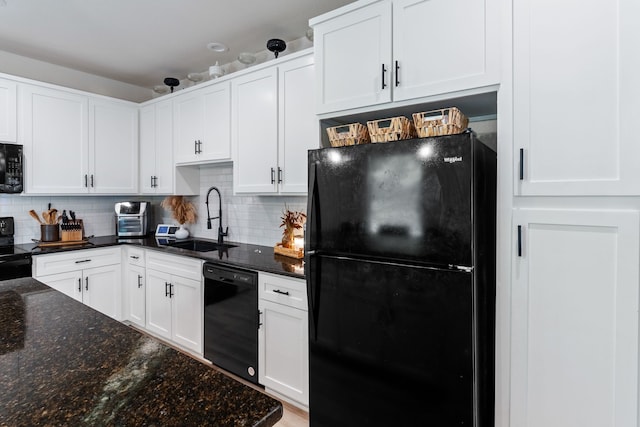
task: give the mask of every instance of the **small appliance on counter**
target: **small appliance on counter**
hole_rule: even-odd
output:
[[[119,237],[143,237],[149,234],[150,230],[150,225],[152,220],[151,203],[143,201],[130,201],[128,202],[120,202],[115,204],[116,226],[116,235]]]
[[[0,193],[22,193],[23,189],[23,160],[22,156],[23,150],[23,146],[21,145],[0,143]]]

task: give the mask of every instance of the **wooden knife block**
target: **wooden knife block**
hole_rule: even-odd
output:
[[[79,241],[83,240],[84,236],[84,230],[82,218],[74,221],[69,221],[68,225],[74,229],[66,230],[62,228],[64,228],[61,224],[61,241]]]

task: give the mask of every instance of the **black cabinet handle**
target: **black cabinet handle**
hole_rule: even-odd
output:
[[[289,292],[287,291],[282,291],[278,289],[273,290],[274,293],[276,293],[288,296],[289,294]]]
[[[169,298],[172,298],[174,294],[173,291],[173,286],[170,282],[169,285]]]
[[[522,227],[523,226],[519,225],[517,227],[517,253],[518,257],[522,257]]]
[[[142,287],[142,283],[141,282],[142,276],[140,275],[138,275],[138,288],[141,288]]]
[[[385,82],[385,75],[387,70],[386,69],[384,64],[382,64],[382,76],[381,74],[382,80],[382,89],[384,90],[386,88],[387,84]]]
[[[85,260],[80,260],[74,262],[77,264],[85,263],[87,262],[91,262],[91,259],[83,259]]]
[[[400,83],[399,82],[399,63],[396,59],[395,64],[395,86],[398,87]]]
[[[524,149],[522,148],[520,148],[519,153],[519,179],[522,180],[524,179]]]
[[[91,186],[93,189],[94,185],[94,176],[95,175],[91,174]]]
[[[273,167],[271,169],[271,184],[274,184],[275,182],[275,171]]]
[[[169,296],[169,293],[168,288],[170,284],[167,282],[165,282],[165,297]]]
[[[259,330],[262,325],[261,316],[262,315],[262,311],[258,310],[258,328]]]
[[[82,290],[82,280],[80,277],[78,280],[78,292],[81,292]]]
[[[202,144],[201,140],[198,140],[198,154],[201,154],[202,152],[201,146]]]
[[[85,280],[85,290],[89,291],[88,290],[88,277],[86,277]]]
[[[89,175],[85,174],[84,179],[84,185],[86,189],[88,186],[88,176]]]
[[[282,183],[282,170],[279,166],[278,169],[278,183]]]
[[[134,255],[130,256],[130,258],[135,260],[139,259],[139,256],[132,256]]]
[[[197,154],[197,140],[194,140],[194,154]]]

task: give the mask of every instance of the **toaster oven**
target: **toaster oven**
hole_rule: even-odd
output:
[[[128,202],[120,202],[115,204],[116,226],[116,235],[119,237],[143,237],[149,234],[151,221],[151,206],[149,202],[139,201],[132,201]]]

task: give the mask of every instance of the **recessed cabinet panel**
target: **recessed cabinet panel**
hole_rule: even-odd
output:
[[[0,141],[17,143],[17,84],[11,80],[0,79]]]
[[[637,164],[640,153],[635,124],[640,113],[640,81],[637,77],[637,42],[640,38],[637,4],[634,0],[595,3],[585,6],[578,2],[545,2],[528,0],[514,2],[513,46],[514,86],[514,158],[515,192],[521,195],[640,195],[640,169]]]
[[[620,426],[636,426],[638,410],[638,358],[639,216],[637,211],[594,211],[521,209],[514,212],[515,235],[514,244],[515,261],[513,267],[511,345],[511,426],[559,426],[578,425],[587,427]]]

